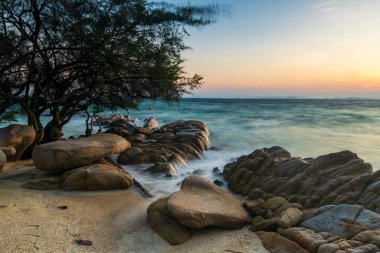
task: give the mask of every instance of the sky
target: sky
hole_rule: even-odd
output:
[[[204,86],[194,92],[196,97],[236,97],[301,96],[315,98],[356,97],[380,98],[380,0],[198,0],[194,1],[182,0],[169,0],[169,2],[180,4],[211,4],[218,3],[223,11],[217,18],[217,22],[206,27],[188,29],[191,35],[185,42],[191,49],[183,53],[185,71],[190,75],[198,73],[204,76]]]

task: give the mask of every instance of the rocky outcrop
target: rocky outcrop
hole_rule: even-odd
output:
[[[371,165],[358,158],[357,155],[349,151],[344,151],[321,156],[315,159],[310,158],[306,159],[292,157],[289,152],[280,147],[274,147],[270,148],[259,149],[248,155],[242,156],[235,161],[225,166],[224,171],[224,177],[228,181],[230,189],[252,199],[280,196],[287,198],[291,202],[295,202],[300,204],[306,208],[311,208],[318,207],[330,204],[347,204],[362,205],[366,208],[376,212],[380,212],[380,197],[379,193],[380,185],[380,171],[373,173]]]
[[[199,176],[193,175],[184,179],[180,191],[174,193],[167,198],[159,200],[151,205],[148,210],[148,217],[151,224],[155,231],[162,237],[173,244],[190,239],[187,228],[198,229],[208,227],[231,228],[240,228],[249,222],[249,214],[243,209],[241,201],[228,192],[209,181]],[[171,239],[170,237],[176,238],[176,231],[179,230],[181,235],[182,240],[176,239]]]
[[[121,135],[131,141],[133,148],[122,153],[118,158],[118,163],[127,165],[132,164],[157,163],[169,163],[174,164],[184,163],[184,161],[201,158],[201,154],[209,147],[209,134],[207,126],[201,122],[197,121],[178,121],[173,123],[165,125],[159,129],[152,132],[154,130],[143,128],[136,128],[133,132],[129,131],[130,135],[123,132]],[[118,131],[113,130],[115,134]]]
[[[66,171],[80,166],[87,165],[110,155],[113,154],[119,153],[131,147],[130,143],[120,136],[112,134],[98,134],[93,136],[76,139],[52,142],[40,145],[35,148],[32,154],[33,161],[38,169],[50,172],[57,173]]]
[[[32,127],[25,125],[12,124],[0,129],[0,147],[11,148],[12,152],[7,153],[7,161],[12,162],[16,161],[20,158],[22,154],[33,142],[36,136],[36,132]]]
[[[71,170],[63,174],[63,178],[62,187],[65,190],[84,190],[88,191],[101,190],[105,190],[128,189],[133,183],[133,179],[131,175],[127,172],[120,169],[110,164],[93,164],[86,166],[82,167]]]

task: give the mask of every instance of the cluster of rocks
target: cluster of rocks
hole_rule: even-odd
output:
[[[127,165],[153,163],[154,165],[147,170],[154,174],[165,174],[170,177],[177,173],[176,164],[181,164],[188,160],[196,159],[200,159],[202,154],[209,146],[209,132],[207,126],[199,121],[191,120],[189,121],[177,121],[173,123],[165,125],[158,129],[143,127],[113,128],[106,131],[122,136],[127,139],[132,143],[132,148],[120,154],[117,161],[121,164]],[[147,123],[150,126],[154,125],[151,118]]]
[[[229,188],[251,199],[243,204],[252,217],[252,225],[251,230],[257,233],[265,247],[272,252],[312,252],[325,253],[336,252],[340,253],[347,252],[378,252],[380,247],[380,225],[378,185],[378,172],[372,173],[371,165],[365,163],[350,151],[345,151],[321,156],[315,159],[310,158],[306,159],[292,157],[289,152],[280,147],[271,147],[257,150],[250,154],[241,157],[224,167],[224,177],[228,182]]]
[[[128,189],[133,183],[133,178],[129,173],[107,162],[103,159],[113,154],[117,154],[131,147],[130,143],[122,137],[112,134],[98,134],[93,136],[47,143],[38,146],[33,150],[32,157],[34,163],[37,169],[46,172],[37,174],[35,179],[26,181],[22,186],[26,188],[41,189],[86,190],[99,190]]]
[[[23,125],[16,124],[12,124],[0,129],[0,170],[6,162],[13,162],[18,160],[26,149],[32,144],[36,136],[36,132],[32,127]]]
[[[358,252],[365,253],[378,252],[380,247],[380,215],[374,212],[367,210],[362,206],[341,204],[342,205],[329,205],[314,209],[303,210],[299,204],[294,203],[290,203],[285,199],[281,197],[274,197],[265,201],[261,199],[245,202],[244,206],[253,218],[251,221],[252,227],[249,229],[256,232],[265,247],[272,252],[277,253],[310,252],[314,253],[347,252]]]
[[[249,215],[242,206],[242,202],[232,194],[201,177],[196,175],[192,175],[183,180],[180,191],[176,192],[165,198],[156,201],[150,205],[147,211],[149,221],[153,229],[164,239],[174,245],[180,244],[190,240],[193,232],[199,229],[207,227],[213,227],[233,229],[240,228],[249,222]]]

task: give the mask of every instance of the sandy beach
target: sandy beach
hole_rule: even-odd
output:
[[[156,198],[146,199],[135,187],[127,190],[100,192],[75,192],[53,191],[40,191],[20,188],[17,182],[0,181],[0,230],[3,231],[0,241],[1,252],[148,252],[193,252],[266,252],[257,236],[246,228],[238,230],[207,229],[197,232],[191,240],[179,246],[172,246],[162,239],[152,230],[147,221],[146,210],[148,206]],[[7,164],[4,174],[9,174],[20,166],[20,164]],[[93,246],[77,245],[76,240],[92,240]],[[31,165],[27,161],[22,165]],[[34,170],[30,167],[23,170]],[[66,205],[67,209],[59,208]]]

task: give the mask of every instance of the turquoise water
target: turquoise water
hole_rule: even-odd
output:
[[[178,188],[178,183],[187,175],[197,169],[205,169],[205,177],[214,178],[211,171],[213,167],[221,168],[233,158],[251,152],[257,148],[279,145],[290,151],[293,156],[308,157],[315,157],[323,154],[345,150],[350,150],[358,154],[360,158],[373,165],[374,170],[380,169],[380,100],[321,100],[285,99],[277,100],[263,99],[183,99],[181,103],[170,106],[162,101],[155,102],[147,101],[142,104],[139,110],[129,110],[130,117],[136,118],[137,124],[141,124],[146,117],[156,117],[163,124],[180,119],[197,119],[207,123],[211,133],[212,146],[219,147],[218,151],[207,151],[203,160],[189,162],[186,166],[182,166],[178,177],[170,180],[171,183],[157,184],[157,178],[153,178],[141,172],[141,167],[126,167],[143,183],[149,185],[157,192],[174,191],[169,185]],[[85,117],[77,115],[64,129],[65,136],[84,134],[85,126]],[[128,114],[126,111],[118,111],[114,113]]]

